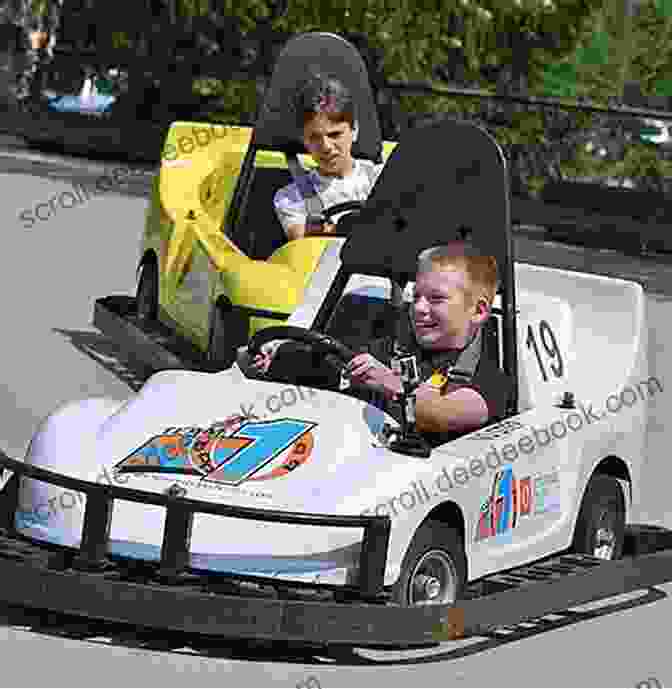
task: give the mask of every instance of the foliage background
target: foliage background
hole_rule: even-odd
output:
[[[633,180],[640,186],[660,189],[670,172],[664,149],[640,140],[632,120],[516,105],[499,101],[423,94],[406,89],[386,87],[391,83],[421,82],[439,88],[445,85],[484,89],[493,93],[550,95],[572,99],[585,97],[606,105],[621,104],[627,83],[638,82],[643,93],[672,96],[672,0],[639,0],[633,13],[626,11],[632,0],[321,0],[268,0],[133,0],[134,12],[122,11],[123,0],[6,0],[28,31],[38,18],[53,28],[61,3],[79,4],[95,18],[97,42],[156,57],[155,63],[165,63],[163,95],[170,91],[188,104],[194,117],[229,122],[252,123],[276,55],[291,34],[316,30],[336,32],[352,40],[365,57],[380,110],[385,136],[395,139],[403,128],[449,114],[478,120],[493,130],[510,159],[514,192],[535,194],[548,179],[597,176]],[[587,142],[608,153],[599,157],[585,150]]]

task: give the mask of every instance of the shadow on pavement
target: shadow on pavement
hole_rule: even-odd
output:
[[[412,665],[450,661],[469,656],[582,622],[656,602],[667,597],[667,592],[651,587],[632,600],[610,603],[601,603],[599,608],[586,611],[571,610],[504,630],[496,630],[491,634],[429,647],[399,650],[383,649],[362,649],[347,647],[325,647],[275,642],[258,642],[239,639],[214,638],[163,630],[134,627],[130,625],[94,620],[58,613],[15,606],[0,606],[0,626],[65,639],[79,640],[102,645],[123,647],[132,649],[162,651],[185,655],[237,660],[322,665],[326,667],[343,666],[389,666]]]
[[[114,375],[122,382],[129,386],[133,391],[137,392],[151,375],[157,371],[141,362],[136,360],[118,346],[109,338],[95,332],[70,330],[54,328],[53,331],[67,338],[76,349],[88,356]]]

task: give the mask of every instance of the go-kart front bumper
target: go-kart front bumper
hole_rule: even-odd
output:
[[[0,575],[7,586],[1,598],[10,603],[134,625],[218,636],[299,642],[392,645],[432,642],[432,630],[439,622],[441,612],[437,609],[407,609],[387,604],[383,586],[390,528],[390,517],[372,517],[291,513],[210,503],[79,480],[16,461],[0,451],[0,466],[14,473],[0,495]],[[190,568],[190,537],[194,514],[206,513],[243,519],[331,527],[363,527],[364,533],[359,562],[359,586],[301,584],[254,577],[197,571]],[[80,548],[73,548],[35,541],[15,532],[20,475],[87,495]],[[109,533],[115,499],[163,506],[166,511],[160,562],[135,561],[109,555]]]
[[[390,527],[389,517],[356,517],[291,513],[219,505],[74,479],[13,460],[0,451],[0,466],[13,473],[0,494],[0,598],[7,603],[143,627],[206,635],[316,645],[381,646],[396,647],[429,644],[505,628],[609,597],[649,588],[672,580],[672,531],[658,527],[632,527],[628,535],[630,556],[610,563],[585,555],[559,555],[486,578],[471,585],[459,605],[402,606],[391,604],[382,589]],[[195,571],[188,568],[190,527],[194,514],[201,512],[261,521],[365,528],[360,558],[359,587],[291,584],[249,576],[231,576]],[[20,475],[87,494],[80,548],[73,548],[38,542],[14,532]],[[120,499],[166,507],[166,514],[160,563],[128,560],[109,555],[108,546],[113,501]]]

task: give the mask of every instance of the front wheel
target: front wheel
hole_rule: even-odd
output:
[[[466,558],[461,537],[456,529],[438,521],[428,521],[418,529],[404,558],[399,578],[392,588],[392,600],[402,606],[441,605],[452,604],[461,598],[466,582]]]
[[[623,491],[619,482],[613,477],[602,475],[595,475],[590,479],[584,495],[576,525],[572,547],[573,552],[592,555],[597,558],[607,560],[615,560],[622,557],[625,532],[625,504]]]

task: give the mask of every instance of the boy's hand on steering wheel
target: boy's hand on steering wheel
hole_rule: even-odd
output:
[[[289,340],[273,340],[262,345],[259,353],[251,360],[250,365],[253,368],[259,373],[266,374],[279,347]]]
[[[349,377],[352,382],[364,384],[382,391],[389,399],[403,392],[403,387],[400,377],[389,368],[370,354],[366,353],[362,353],[355,356],[345,368],[345,372]]]

